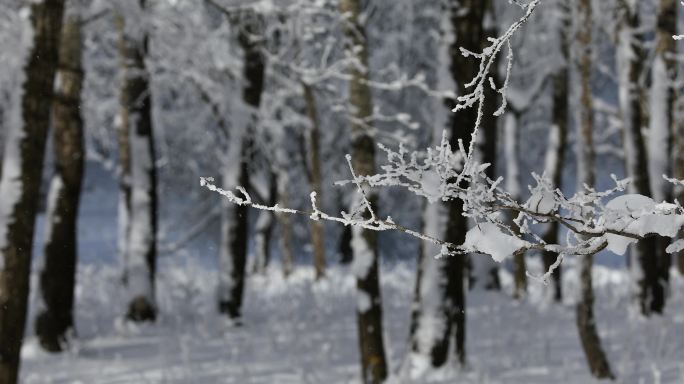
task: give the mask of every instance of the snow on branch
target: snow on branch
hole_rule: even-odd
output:
[[[525,10],[524,15],[509,27],[501,37],[488,39],[492,44],[479,53],[461,50],[463,56],[480,59],[479,72],[466,87],[473,89],[471,93],[457,97],[456,111],[477,106],[477,120],[473,128],[471,144],[467,151],[460,140],[457,148],[452,148],[445,132],[439,145],[422,151],[409,151],[402,145],[396,150],[380,145],[380,149],[385,152],[388,159],[377,174],[365,176],[356,174],[350,156],[346,157],[352,178],[335,183],[342,186],[351,184],[356,187],[357,195],[356,203],[349,212],[342,211],[338,216],[327,214],[318,207],[315,193],[311,193],[311,211],[305,211],[255,203],[243,187],[237,187],[235,192],[216,187],[212,178],[200,178],[201,185],[228,198],[232,203],[280,213],[303,215],[313,220],[325,220],[376,231],[394,230],[442,246],[441,255],[470,252],[488,254],[499,262],[512,255],[531,250],[552,252],[559,255],[556,261],[543,276],[531,276],[545,283],[566,255],[592,255],[604,249],[623,255],[629,244],[649,236],[675,237],[684,223],[684,211],[680,205],[663,202],[657,203],[647,196],[623,194],[630,180],[619,180],[613,175],[615,186],[603,192],[586,186],[570,197],[565,196],[546,175],[532,174],[537,185],[530,187],[531,197],[522,203],[503,187],[502,178],[491,180],[485,172],[490,165],[479,163],[472,154],[483,112],[484,90],[486,83],[505,97],[513,59],[510,39],[530,17],[541,0],[532,0],[527,3],[513,1]],[[370,188],[399,187],[404,188],[432,203],[447,203],[458,200],[463,202],[463,213],[476,224],[467,232],[464,244],[454,244],[405,227],[394,222],[391,217],[379,219],[367,196]],[[565,244],[548,244],[537,233],[541,224],[555,222],[569,231]],[[488,75],[498,54],[506,46],[509,51],[507,73],[503,86],[499,90]],[[684,249],[684,242],[678,241],[668,247],[668,253]],[[505,100],[496,114],[501,115],[506,107]],[[684,181],[666,179],[671,182],[684,185]],[[515,217],[513,223],[506,217]]]

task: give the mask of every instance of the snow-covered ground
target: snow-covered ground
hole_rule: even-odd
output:
[[[313,283],[313,269],[302,266],[286,281],[275,264],[267,276],[252,276],[247,285],[243,325],[238,327],[226,323],[216,312],[214,302],[216,272],[195,263],[169,260],[161,265],[157,291],[161,317],[156,324],[137,326],[122,322],[123,300],[119,286],[120,271],[115,266],[86,264],[79,268],[77,298],[77,335],[70,352],[52,356],[40,350],[34,338],[29,336],[23,350],[22,381],[27,383],[359,383],[354,285],[351,273],[344,267],[334,267],[325,281]],[[415,273],[413,264],[401,263],[382,267],[385,339],[394,382],[525,383],[592,383],[584,361],[574,324],[574,308],[570,299],[563,305],[548,304],[544,299],[542,285],[530,282],[530,296],[523,302],[512,301],[505,293],[471,292],[468,297],[468,366],[461,371],[447,370],[419,380],[411,380],[398,375],[407,348],[408,326]],[[644,319],[630,311],[627,275],[623,271],[595,267],[598,325],[619,383],[684,383],[684,281],[676,276],[666,316]],[[577,285],[573,272],[567,272],[565,282],[566,293],[573,294]],[[510,275],[502,275],[506,289],[511,288]]]

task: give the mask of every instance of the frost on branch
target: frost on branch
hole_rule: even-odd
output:
[[[485,172],[490,165],[478,162],[473,153],[483,112],[484,86],[490,86],[505,97],[513,56],[509,42],[514,33],[527,21],[541,1],[533,0],[525,4],[516,2],[524,11],[523,16],[510,26],[501,37],[488,40],[492,44],[479,53],[462,50],[463,55],[480,61],[479,71],[467,86],[473,92],[458,96],[454,112],[476,106],[478,116],[472,132],[471,145],[466,149],[460,140],[456,149],[452,148],[446,132],[438,146],[421,151],[409,151],[401,144],[396,151],[380,144],[388,159],[377,174],[365,176],[357,175],[351,164],[351,158],[346,156],[352,179],[337,182],[341,186],[353,184],[356,188],[357,203],[350,212],[341,211],[339,216],[327,214],[318,208],[315,193],[311,193],[311,211],[302,211],[274,206],[270,207],[254,203],[246,191],[238,186],[236,193],[216,187],[210,178],[201,178],[201,185],[225,196],[234,203],[277,212],[304,215],[313,220],[326,220],[375,231],[395,230],[441,246],[441,255],[469,252],[488,254],[500,262],[511,255],[529,250],[546,251],[558,254],[558,259],[547,273],[537,278],[545,282],[566,255],[591,255],[604,249],[623,254],[628,244],[648,236],[656,235],[674,237],[684,222],[684,212],[678,204],[656,203],[652,199],[637,195],[622,195],[630,180],[618,180],[614,175],[615,187],[600,192],[587,186],[568,197],[555,187],[546,175],[533,175],[536,185],[530,187],[531,197],[522,203],[506,190],[501,177],[495,180],[490,179]],[[453,244],[397,224],[389,217],[382,219],[377,216],[366,197],[367,188],[403,187],[431,203],[461,200],[464,214],[475,224],[467,233],[465,244]],[[489,77],[495,58],[505,46],[509,49],[506,81],[499,89]],[[568,235],[564,244],[548,244],[542,238],[540,224],[555,222],[567,229]],[[669,253],[684,248],[684,243],[676,242],[667,249]],[[507,106],[504,100],[496,115],[501,115]],[[516,217],[512,223],[505,217]],[[358,265],[360,273],[364,265]]]

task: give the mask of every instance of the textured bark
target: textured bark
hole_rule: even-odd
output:
[[[249,173],[248,160],[250,155],[251,139],[251,134],[254,130],[257,120],[257,115],[261,102],[264,84],[265,60],[257,43],[250,39],[250,35],[258,33],[258,21],[253,14],[246,12],[239,15],[241,26],[238,36],[239,43],[244,53],[243,76],[246,82],[242,94],[243,102],[251,111],[251,115],[247,122],[245,127],[238,127],[243,131],[235,134],[231,140],[241,140],[240,149],[241,156],[235,164],[227,164],[228,167],[239,167],[238,185],[249,186]],[[230,279],[225,288],[229,291],[219,295],[219,310],[233,319],[240,319],[243,297],[248,238],[248,211],[246,205],[229,208],[229,213],[224,216],[223,247],[230,247],[221,252],[228,252],[228,257],[222,258],[227,265],[221,265],[222,272],[230,274]],[[232,221],[227,224],[225,220]]]
[[[353,227],[351,241],[354,264],[351,268],[355,270],[359,298],[363,297],[368,304],[363,308],[360,304],[357,309],[357,326],[360,348],[362,379],[364,383],[381,383],[387,378],[387,367],[383,339],[382,311],[379,278],[377,243],[377,232]],[[353,118],[351,130],[352,164],[357,175],[373,175],[375,167],[375,144],[366,120],[372,113],[371,91],[367,83],[369,79],[368,70],[368,53],[364,27],[360,23],[361,4],[359,0],[341,0],[339,4],[340,11],[346,19],[344,31],[351,44],[348,51],[356,57],[362,68],[355,66],[351,67],[351,79],[349,83],[349,97]],[[367,191],[369,200],[374,208],[377,198],[372,191]],[[361,262],[365,266],[355,269]],[[368,257],[372,260],[362,260]]]
[[[578,129],[578,189],[583,189],[584,184],[592,188],[595,184],[595,153],[593,141],[593,102],[591,86],[592,60],[592,32],[593,24],[591,0],[579,0],[576,38],[578,54],[577,60],[580,91]],[[591,270],[592,270],[593,255],[579,256],[580,274],[580,295],[576,308],[576,322],[582,346],[592,375],[599,379],[614,378],[602,346],[596,327],[596,322],[594,314],[594,297]]]
[[[320,126],[315,98],[311,87],[303,82],[304,97],[307,108],[307,113],[311,121],[310,137],[311,169],[311,178],[312,190],[316,193],[318,201],[322,201],[322,181],[320,151]],[[317,280],[325,276],[326,263],[323,223],[319,220],[315,220],[311,222],[312,227],[313,261]]]
[[[0,194],[4,200],[0,204],[0,221],[6,226],[1,229],[0,272],[0,383],[12,384],[18,381],[21,348],[26,321],[29,289],[29,280],[35,219],[37,211],[47,132],[49,124],[55,72],[58,64],[58,49],[64,4],[62,0],[46,0],[40,3],[31,4],[31,23],[33,27],[33,45],[24,68],[26,76],[23,86],[22,107],[22,117],[23,125],[10,127],[7,140],[13,148],[8,147],[4,157],[14,156],[18,164],[9,164],[5,160],[2,180],[0,182]],[[15,188],[19,188],[19,194],[7,193]]]
[[[130,160],[130,223],[125,272],[129,293],[129,299],[126,317],[133,321],[155,321],[157,311],[154,296],[154,285],[156,270],[157,246],[157,179],[155,163],[156,158],[153,131],[151,95],[148,74],[145,65],[145,57],[147,53],[147,35],[143,32],[143,36],[132,36],[123,29],[120,43],[123,77],[122,93],[121,97],[122,119],[129,126]],[[139,2],[141,11],[145,10],[145,1]]]
[[[47,218],[47,236],[44,250],[45,260],[40,276],[40,292],[45,306],[37,315],[35,326],[37,335],[42,347],[49,351],[60,351],[66,341],[67,332],[73,327],[73,308],[77,258],[77,220],[84,165],[83,124],[80,112],[81,93],[83,78],[81,62],[81,34],[79,17],[73,15],[66,18],[62,29],[58,75],[59,79],[53,102],[53,131],[54,137],[55,171],[50,189]]]

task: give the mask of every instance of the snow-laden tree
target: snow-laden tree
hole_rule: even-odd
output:
[[[12,119],[7,131],[0,191],[2,198],[0,205],[0,340],[0,382],[9,384],[18,382],[20,355],[27,313],[31,262],[35,221],[37,212],[42,169],[49,123],[55,73],[58,65],[58,52],[64,5],[63,0],[46,0],[40,3],[22,4],[21,18],[29,20],[32,30],[31,46],[23,64],[24,72],[21,93],[21,114]],[[16,25],[23,28],[20,20]],[[8,8],[17,6],[11,3]]]
[[[83,125],[80,109],[83,78],[82,59],[82,37],[81,30],[83,5],[80,1],[71,0],[66,3],[65,19],[62,27],[59,54],[59,63],[54,100],[52,105],[53,139],[55,170],[49,187],[44,254],[44,265],[40,275],[40,290],[43,306],[36,317],[35,326],[41,344],[47,351],[62,351],[69,332],[74,326],[73,313],[77,255],[77,219],[84,168]]]
[[[153,321],[156,317],[156,309],[154,289],[157,258],[157,233],[158,223],[156,155],[152,114],[152,98],[149,75],[145,62],[148,49],[148,36],[146,18],[147,6],[144,0],[135,3],[131,2],[122,3],[117,10],[120,26],[120,57],[123,74],[121,89],[121,135],[127,135],[122,141],[127,141],[130,171],[129,189],[130,193],[129,210],[126,218],[128,222],[128,231],[122,234],[126,237],[125,277],[129,300],[126,317],[134,321]]]
[[[202,185],[222,194],[234,203],[278,212],[305,215],[314,220],[328,220],[368,230],[396,230],[440,246],[439,257],[458,260],[466,252],[477,252],[491,255],[496,261],[502,261],[518,253],[533,250],[552,253],[558,256],[545,275],[530,277],[546,282],[565,256],[577,255],[581,261],[581,296],[577,308],[578,327],[591,372],[598,377],[612,377],[611,372],[598,340],[593,313],[593,297],[590,271],[593,255],[605,248],[622,255],[629,244],[654,236],[674,237],[684,222],[682,207],[675,203],[657,202],[647,196],[632,194],[616,196],[627,188],[629,181],[614,178],[615,187],[599,192],[595,186],[594,109],[591,85],[593,29],[592,4],[587,0],[579,0],[572,8],[577,43],[572,50],[577,87],[572,94],[576,96],[577,128],[575,155],[578,161],[579,185],[573,196],[564,194],[547,175],[533,175],[535,184],[530,187],[531,197],[521,202],[504,186],[502,177],[492,180],[485,171],[491,165],[479,163],[474,155],[475,140],[480,134],[486,101],[485,88],[490,87],[502,94],[506,93],[511,65],[507,66],[506,76],[499,85],[489,78],[497,56],[511,47],[511,38],[530,17],[541,2],[516,3],[522,10],[522,15],[483,49],[478,45],[471,49],[460,46],[458,52],[466,59],[476,63],[471,80],[453,76],[464,88],[458,95],[454,111],[456,115],[469,109],[473,110],[472,130],[455,139],[447,134],[438,144],[423,152],[381,147],[388,157],[379,173],[370,175],[351,155],[347,160],[353,178],[341,184],[353,184],[358,191],[357,197],[361,202],[358,210],[336,216],[327,214],[318,207],[315,193],[311,195],[311,209],[307,211],[255,203],[244,189],[234,192],[216,187],[207,179],[202,179]],[[368,198],[370,187],[383,187],[401,186],[434,203],[440,201],[462,207],[462,215],[450,216],[446,226],[454,226],[467,216],[474,224],[468,228],[462,225],[454,238],[419,232],[397,223],[390,217],[384,219],[378,216]],[[547,243],[537,224],[555,223],[567,230],[566,242]],[[668,247],[669,251],[676,252],[681,248],[679,242]],[[505,102],[494,114],[501,117],[506,106]],[[457,273],[449,276],[461,282]],[[466,29],[465,22],[455,26]],[[456,14],[462,18],[467,12]],[[513,225],[508,219],[514,217]]]

